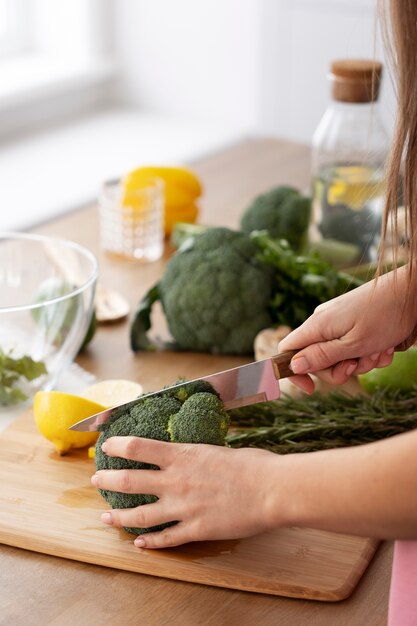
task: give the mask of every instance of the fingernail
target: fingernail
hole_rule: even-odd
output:
[[[386,354],[389,355],[393,354],[395,349],[396,348],[388,348],[390,349],[386,350]]]
[[[358,365],[352,364],[348,366],[345,371],[346,376],[351,376],[356,369]]]
[[[375,353],[370,356],[370,357],[372,361],[376,361],[379,358],[380,354],[381,353]]]
[[[290,367],[294,374],[301,374],[305,373],[310,369],[310,365],[308,361],[305,357],[300,357],[293,359],[291,362]]]
[[[134,544],[136,547],[141,548],[145,547],[146,543],[144,539],[145,538],[139,537],[135,539]]]
[[[101,446],[101,450],[104,452],[106,452],[107,448],[107,442],[104,442]]]
[[[91,482],[93,486],[96,486],[98,483],[98,478],[97,474],[94,474],[91,478]]]
[[[111,525],[112,523],[112,517],[111,513],[107,512],[106,512],[101,515],[101,520],[103,523]]]

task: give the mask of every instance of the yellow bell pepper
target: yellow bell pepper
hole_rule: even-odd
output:
[[[176,222],[182,222],[195,223],[198,216],[199,210],[197,206],[193,202],[180,210],[174,211],[165,211],[165,221],[164,223],[165,233],[168,237],[171,233]]]
[[[165,234],[169,236],[175,223],[179,221],[195,223],[199,212],[196,200],[202,193],[202,185],[197,176],[189,169],[182,167],[170,167],[148,166],[134,169],[123,180],[124,191],[123,206],[132,210],[135,216],[139,217],[141,206],[140,196],[134,196],[137,191],[147,186],[155,178],[163,179],[164,185],[165,227]]]
[[[202,194],[202,186],[200,181],[196,175],[188,168],[180,167],[169,167],[147,166],[138,168],[130,172],[124,180],[124,184],[125,190],[139,188],[149,183],[150,178],[154,177],[158,177],[164,180],[166,187],[173,187],[181,189],[191,197],[195,199]]]

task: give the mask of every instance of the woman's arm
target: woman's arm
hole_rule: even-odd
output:
[[[304,454],[289,455],[282,459],[285,473],[280,479],[285,490],[284,499],[288,506],[286,524],[310,527],[338,532],[389,539],[417,539],[417,430],[382,441],[355,447]],[[279,505],[275,502],[275,520],[280,521]]]
[[[255,449],[234,450],[215,446],[167,443],[131,437],[117,437],[107,440],[105,448],[106,454],[157,464],[162,471],[139,470],[99,471],[93,476],[92,483],[102,488],[130,493],[152,493],[159,497],[158,502],[133,509],[107,511],[102,518],[104,522],[118,526],[148,527],[178,519],[178,524],[163,531],[140,536],[134,543],[140,547],[155,548],[174,546],[191,541],[238,538],[285,526],[302,526],[381,538],[417,539],[417,430],[384,441],[351,448],[281,456]]]

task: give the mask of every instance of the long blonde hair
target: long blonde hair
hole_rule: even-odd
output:
[[[383,222],[381,252],[379,269],[382,270],[383,262],[384,242],[390,225],[396,241],[398,241],[398,217],[397,208],[400,189],[405,210],[405,239],[408,243],[408,274],[410,283],[417,278],[417,235],[416,231],[417,223],[417,0],[388,0],[379,0],[379,7],[382,18],[384,41],[390,57],[397,93],[397,115],[390,156],[387,165],[387,187],[384,218]],[[397,254],[394,249],[394,267],[397,263]]]

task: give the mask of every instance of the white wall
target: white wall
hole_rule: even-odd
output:
[[[261,130],[303,141],[309,140],[330,98],[330,87],[327,75],[331,60],[339,58],[367,58],[385,61],[374,0],[263,0],[264,47],[261,56],[261,76],[259,126]],[[391,129],[395,112],[395,99],[390,78],[385,70],[380,99],[380,109],[387,128]]]
[[[258,81],[260,39],[262,28],[258,0],[115,0],[116,30],[116,47],[122,71],[122,79],[120,85],[120,96],[126,101],[156,112],[229,123],[251,129],[256,121],[258,109],[258,94],[254,87]]]
[[[379,44],[375,52],[375,1],[370,0],[115,0],[113,6],[115,22],[114,44],[121,71],[116,97],[122,102],[149,110],[195,120],[207,120],[237,127],[247,134],[260,133],[272,134],[308,142],[328,102],[329,88],[326,77],[330,61],[335,58],[348,57],[382,58]],[[381,100],[387,125],[391,126],[394,107],[392,89],[386,75]]]

